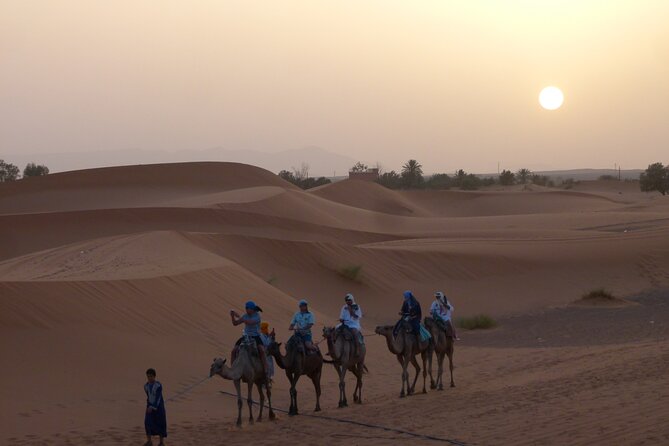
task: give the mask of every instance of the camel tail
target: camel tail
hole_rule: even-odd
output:
[[[370,373],[366,365],[363,364],[363,373],[368,374]]]

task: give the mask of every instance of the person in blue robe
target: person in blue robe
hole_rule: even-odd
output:
[[[167,437],[167,426],[165,406],[163,395],[163,389],[161,383],[156,380],[156,370],[151,368],[146,371],[147,383],[143,386],[147,397],[147,401],[145,417],[145,428],[147,439],[145,446],[152,446],[152,436],[159,436],[160,441],[158,446],[164,446],[164,438]]]
[[[412,332],[418,336],[420,336],[420,325],[422,317],[422,312],[420,304],[411,291],[405,291],[403,304],[400,311],[401,318],[396,325],[394,331],[394,335],[396,336],[400,329],[402,322],[405,321],[409,322],[412,328]]]

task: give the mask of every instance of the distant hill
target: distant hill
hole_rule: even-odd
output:
[[[204,150],[186,150],[173,152],[156,150],[126,150],[87,152],[52,153],[38,154],[3,154],[0,158],[17,165],[22,169],[27,163],[34,162],[47,165],[52,173],[58,172],[103,167],[144,164],[207,161],[221,161],[242,163],[261,167],[276,173],[284,169],[290,170],[293,166],[298,167],[304,162],[310,165],[310,176],[329,176],[347,174],[348,170],[357,160],[316,147],[306,147],[306,148],[269,153],[251,150],[232,150],[221,148],[215,148]]]

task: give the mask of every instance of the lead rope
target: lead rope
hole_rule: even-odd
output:
[[[348,424],[391,432],[397,433],[417,438],[447,443],[457,446],[469,446],[468,444],[454,439],[449,439],[426,434],[421,434],[396,428],[392,428],[384,426],[350,420],[322,415],[308,414],[301,414],[302,417],[308,417]],[[233,393],[221,390],[220,393],[236,398],[238,398],[238,395]],[[272,408],[274,411],[287,414],[288,411],[276,408]],[[251,404],[259,406],[260,404],[253,399]],[[269,408],[266,404],[264,407]]]
[[[172,401],[182,396],[191,391],[196,387],[200,385],[211,378],[212,377],[208,376],[203,379],[189,386],[183,390],[175,394],[166,400],[167,402]]]

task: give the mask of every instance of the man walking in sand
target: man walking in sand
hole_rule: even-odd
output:
[[[159,436],[159,446],[164,446],[164,438],[167,437],[167,427],[165,406],[162,391],[162,386],[160,382],[156,380],[156,373],[155,369],[151,368],[146,371],[147,382],[144,386],[144,390],[146,394],[147,398],[145,417],[145,428],[147,440],[144,446],[152,446],[152,436]]]

